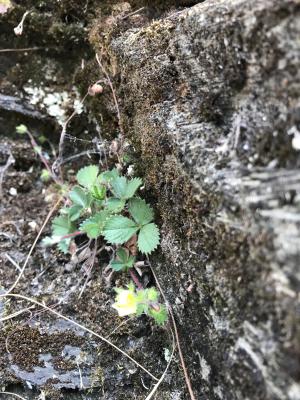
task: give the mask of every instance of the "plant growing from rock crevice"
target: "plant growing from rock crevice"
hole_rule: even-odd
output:
[[[55,218],[52,223],[52,236],[44,239],[44,245],[57,244],[60,251],[68,253],[72,238],[76,236],[85,234],[90,240],[96,240],[101,237],[105,244],[110,244],[116,248],[116,256],[109,264],[114,271],[129,271],[138,288],[136,290],[132,284],[126,289],[117,289],[117,298],[114,307],[121,315],[140,314],[144,313],[152,317],[159,324],[165,323],[167,316],[166,307],[158,302],[158,291],[154,288],[144,289],[137,280],[134,271],[137,249],[141,253],[147,255],[154,251],[159,244],[160,238],[158,226],[154,223],[154,211],[142,198],[138,197],[137,192],[144,182],[139,178],[128,179],[120,175],[117,169],[108,170],[100,173],[98,166],[90,165],[79,170],[76,177],[78,184],[73,187],[69,193],[64,207],[60,211],[60,215]],[[125,246],[130,242],[134,243],[134,251]]]

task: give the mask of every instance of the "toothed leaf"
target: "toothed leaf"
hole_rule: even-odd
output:
[[[109,171],[106,171],[100,174],[98,178],[98,182],[101,184],[102,183],[108,183],[117,178],[118,176],[119,178],[119,173],[117,169],[115,168]]]
[[[145,254],[149,254],[150,253],[155,249],[156,249],[159,243],[160,239],[159,231],[157,226],[153,222],[142,227],[139,233],[138,238],[138,247],[141,252]]]
[[[159,295],[158,291],[153,287],[152,287],[148,289],[147,290],[147,297],[150,301],[155,302],[157,302]]]
[[[118,250],[117,248],[116,254],[120,261],[124,263],[126,263],[128,261],[128,257],[129,257],[128,251],[127,251],[123,248],[119,248]]]
[[[110,265],[114,270],[119,271],[126,271],[133,266],[133,265],[135,261],[135,257],[129,255],[129,252],[123,248],[119,248],[116,253],[117,257],[114,261],[112,261]]]
[[[110,212],[114,213],[118,213],[122,211],[124,209],[125,205],[125,200],[123,200],[116,198],[109,198],[107,202],[106,207]]]
[[[134,199],[130,199],[128,208],[130,213],[133,218],[139,225],[143,225],[147,224],[153,220],[154,216],[153,210],[152,209],[145,201],[140,198],[132,198]]]
[[[60,241],[59,240],[58,238],[53,236],[51,237],[48,236],[44,238],[41,242],[42,246],[47,247],[54,245],[52,244],[56,244]]]
[[[73,203],[82,207],[85,208],[89,207],[91,201],[90,197],[81,187],[77,186],[76,185],[70,193],[69,196]]]
[[[67,215],[62,215],[55,218],[54,219],[52,223],[52,230],[53,236],[61,237],[66,235],[75,231],[75,227],[74,226],[70,221]]]
[[[126,199],[132,198],[135,194],[139,187],[142,186],[143,182],[142,179],[138,178],[134,178],[128,182],[126,190]]]
[[[98,237],[102,234],[105,223],[106,222],[109,215],[108,211],[104,210],[96,214],[92,217],[84,221],[80,226],[80,231],[85,232],[90,239],[94,239]]]
[[[158,325],[163,325],[168,319],[168,313],[166,308],[165,305],[159,304],[159,310],[155,310],[154,308],[149,307],[148,313],[155,321]]]
[[[69,247],[71,240],[70,238],[66,238],[68,239],[64,239],[60,241],[57,245],[58,249],[65,254],[67,254],[69,249]]]
[[[91,189],[91,193],[93,197],[94,198],[98,200],[104,200],[106,195],[106,188],[104,186],[100,185],[94,185]]]
[[[121,176],[114,179],[111,183],[111,189],[115,197],[125,200],[130,198],[133,197],[138,188],[142,185],[142,180],[139,178],[135,178],[131,180],[128,181],[125,177]]]
[[[121,199],[125,199],[126,193],[127,184],[127,180],[125,177],[121,176],[114,179],[113,180],[111,183],[111,189],[113,193],[117,198]]]
[[[83,168],[79,170],[76,176],[78,183],[82,186],[88,189],[89,189],[94,185],[95,185],[99,171],[99,169],[97,165],[91,165]]]
[[[83,207],[79,205],[74,205],[67,210],[68,212],[69,217],[71,222],[75,221],[80,218],[81,213],[83,209]]]
[[[121,244],[127,241],[137,232],[138,228],[133,220],[126,217],[120,216],[113,216],[108,219],[105,225],[104,230],[104,236],[107,241],[111,243],[117,244]]]
[[[17,133],[22,135],[26,133],[27,133],[28,129],[24,124],[22,124],[17,126],[16,127],[16,131]]]
[[[120,261],[115,260],[111,262],[110,265],[111,266],[113,270],[118,271],[116,272],[124,271],[126,270],[126,266]]]

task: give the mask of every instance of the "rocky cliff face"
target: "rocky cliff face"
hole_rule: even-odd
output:
[[[299,399],[299,317],[298,313],[300,234],[299,116],[300,8],[298,1],[256,0],[208,1],[171,15],[137,30],[128,30],[110,42],[111,56],[120,74],[119,94],[129,139],[137,151],[139,172],[145,175],[149,197],[153,199],[162,225],[162,257],[154,261],[155,269],[176,312],[185,346],[184,351],[199,398],[224,399]]]
[[[244,400],[300,400],[299,260],[300,256],[300,106],[299,102],[300,80],[300,3],[296,0],[207,0],[203,2],[156,2],[149,4],[145,1],[102,5],[89,19],[90,45],[103,54],[103,59],[116,87],[121,111],[121,116],[136,174],[144,177],[146,195],[155,207],[162,234],[161,250],[150,259],[167,297],[174,308],[185,358],[197,399]],[[112,120],[113,104],[108,91],[101,100],[93,100],[88,106],[95,119],[103,119],[105,137],[109,139],[115,134],[116,126]],[[170,390],[165,386],[156,399],[189,398],[177,368],[173,367],[169,375]],[[73,80],[83,92],[98,69],[92,57],[83,72],[78,69]]]

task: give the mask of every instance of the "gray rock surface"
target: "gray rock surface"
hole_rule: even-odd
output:
[[[285,0],[231,0],[215,1],[209,0],[181,12],[172,14],[141,29],[131,29],[113,38],[111,44],[112,58],[120,74],[119,96],[122,100],[123,116],[128,136],[138,155],[138,165],[145,175],[150,198],[155,200],[162,227],[162,258],[152,262],[168,297],[176,312],[184,345],[184,351],[198,398],[219,399],[300,399],[299,370],[299,286],[300,226],[299,124],[300,6],[299,1]]]
[[[299,316],[300,204],[300,71],[300,4],[298,0],[208,0],[195,4],[196,0],[152,1],[134,0],[127,2],[107,1],[90,1],[83,9],[73,0],[35,2],[20,2],[4,19],[2,40],[4,47],[46,47],[41,53],[2,55],[1,76],[5,77],[0,85],[4,96],[28,100],[24,88],[28,85],[54,95],[72,91],[75,84],[83,96],[91,83],[102,77],[94,58],[94,50],[103,55],[103,61],[116,87],[129,153],[136,175],[145,179],[145,195],[156,209],[156,219],[161,228],[161,250],[150,257],[153,267],[176,316],[184,355],[197,399],[220,400],[300,400],[300,320]],[[118,339],[144,358],[158,374],[166,367],[162,349],[171,347],[169,340],[143,320],[136,320],[133,330]],[[86,293],[85,301],[71,308],[74,318],[107,332],[114,321],[107,310],[108,298],[97,273]],[[69,127],[74,137],[88,127],[88,121],[101,123],[101,132],[107,141],[115,138],[118,128],[111,94],[105,85],[103,96],[86,100],[87,118],[77,117]],[[107,399],[127,398],[129,392],[138,399],[144,399],[148,393],[137,371],[133,379],[125,366],[121,377],[109,369],[112,357],[108,350],[103,365],[112,381],[96,383],[100,394]],[[189,399],[178,361],[174,362],[164,384],[155,396],[157,400]],[[65,290],[71,282],[67,273],[76,281],[80,272],[67,269],[63,276],[63,261],[59,261],[59,268],[52,268],[40,278],[45,288],[55,281],[57,290],[47,301],[57,303],[59,290]],[[0,132],[5,134],[24,120],[21,112],[18,119],[0,104]],[[13,37],[13,28],[27,8],[35,7],[27,20],[26,33],[20,38]],[[27,378],[16,369],[11,381],[4,374],[3,383],[25,384]],[[6,288],[13,282],[14,272],[9,265],[1,270]],[[63,398],[89,398],[90,394],[77,390],[62,394]],[[7,353],[2,335],[0,366],[6,374]],[[30,206],[30,211],[42,218],[41,209],[46,207],[42,204]],[[50,264],[38,252],[35,257],[42,269]],[[37,398],[39,393],[29,394],[19,385],[17,392],[28,398]],[[33,282],[37,270],[30,268],[25,278]],[[20,290],[34,294],[24,279]],[[55,123],[44,133],[53,138]],[[78,377],[73,370],[77,384],[67,386],[63,380],[61,387],[78,387]],[[98,367],[88,360],[87,372]],[[72,302],[62,305],[69,314]],[[25,193],[21,202],[25,206],[28,201]],[[51,260],[56,264],[57,256],[53,253]],[[74,154],[80,150],[71,145]],[[40,336],[36,330],[28,333]],[[27,123],[36,124],[35,118]],[[86,62],[82,70],[82,58]]]

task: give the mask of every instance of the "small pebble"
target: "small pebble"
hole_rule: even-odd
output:
[[[17,197],[18,192],[17,194],[17,189],[13,187],[9,189],[9,193],[10,195],[15,197],[16,195]]]

